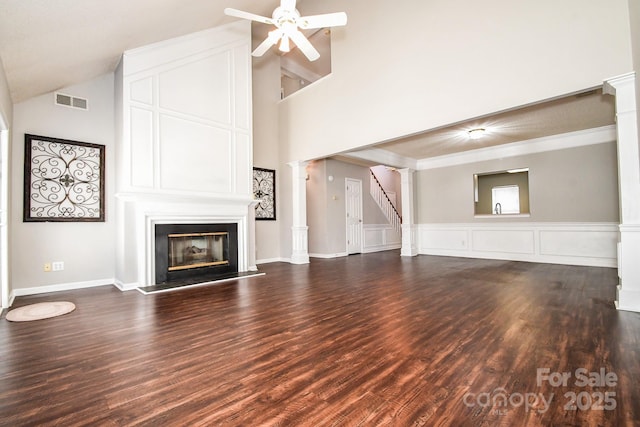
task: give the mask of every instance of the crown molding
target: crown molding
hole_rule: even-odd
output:
[[[375,148],[368,149],[340,154],[341,156],[350,157],[392,167],[401,168],[416,169],[417,165],[417,160],[397,154],[387,150]]]

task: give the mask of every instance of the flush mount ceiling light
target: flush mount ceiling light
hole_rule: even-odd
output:
[[[274,25],[276,29],[268,33],[268,37],[253,51],[252,56],[261,56],[280,41],[279,51],[289,52],[291,39],[310,61],[314,61],[321,57],[319,53],[300,30],[312,29],[347,25],[347,15],[343,12],[306,16],[302,17],[296,8],[296,0],[281,0],[280,6],[274,10],[272,18],[269,18],[230,8],[224,10],[225,14],[231,16],[263,23],[270,25]]]
[[[487,130],[484,128],[475,128],[468,131],[467,132],[468,137],[471,139],[476,140],[481,138],[486,135]]]

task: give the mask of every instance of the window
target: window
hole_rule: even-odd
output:
[[[529,215],[530,211],[529,198],[529,172],[528,168],[521,168],[502,171],[483,173],[474,175],[474,216]]]
[[[492,198],[493,214],[520,214],[520,203],[519,194],[520,190],[518,185],[510,185],[508,186],[498,186],[492,188]]]

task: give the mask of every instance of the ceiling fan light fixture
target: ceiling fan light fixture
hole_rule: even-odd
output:
[[[224,11],[226,15],[249,20],[275,26],[276,30],[270,32],[267,38],[252,52],[252,56],[261,56],[280,41],[279,50],[285,53],[291,51],[290,38],[294,42],[296,47],[311,61],[317,60],[321,56],[317,50],[300,30],[313,29],[347,25],[347,13],[341,12],[324,14],[301,17],[296,7],[296,0],[281,0],[280,6],[275,9],[271,18],[265,17],[251,13],[227,7]]]
[[[279,50],[282,52],[286,53],[290,51],[290,43],[289,38],[287,35],[283,35],[283,36],[280,43]]]
[[[481,138],[486,135],[487,131],[485,128],[475,128],[468,131],[467,130],[467,134],[469,138],[469,139],[476,140]]]

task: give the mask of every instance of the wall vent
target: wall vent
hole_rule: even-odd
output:
[[[68,107],[85,110],[88,110],[88,100],[83,98],[77,97],[72,96],[61,93],[55,93],[55,104]]]

